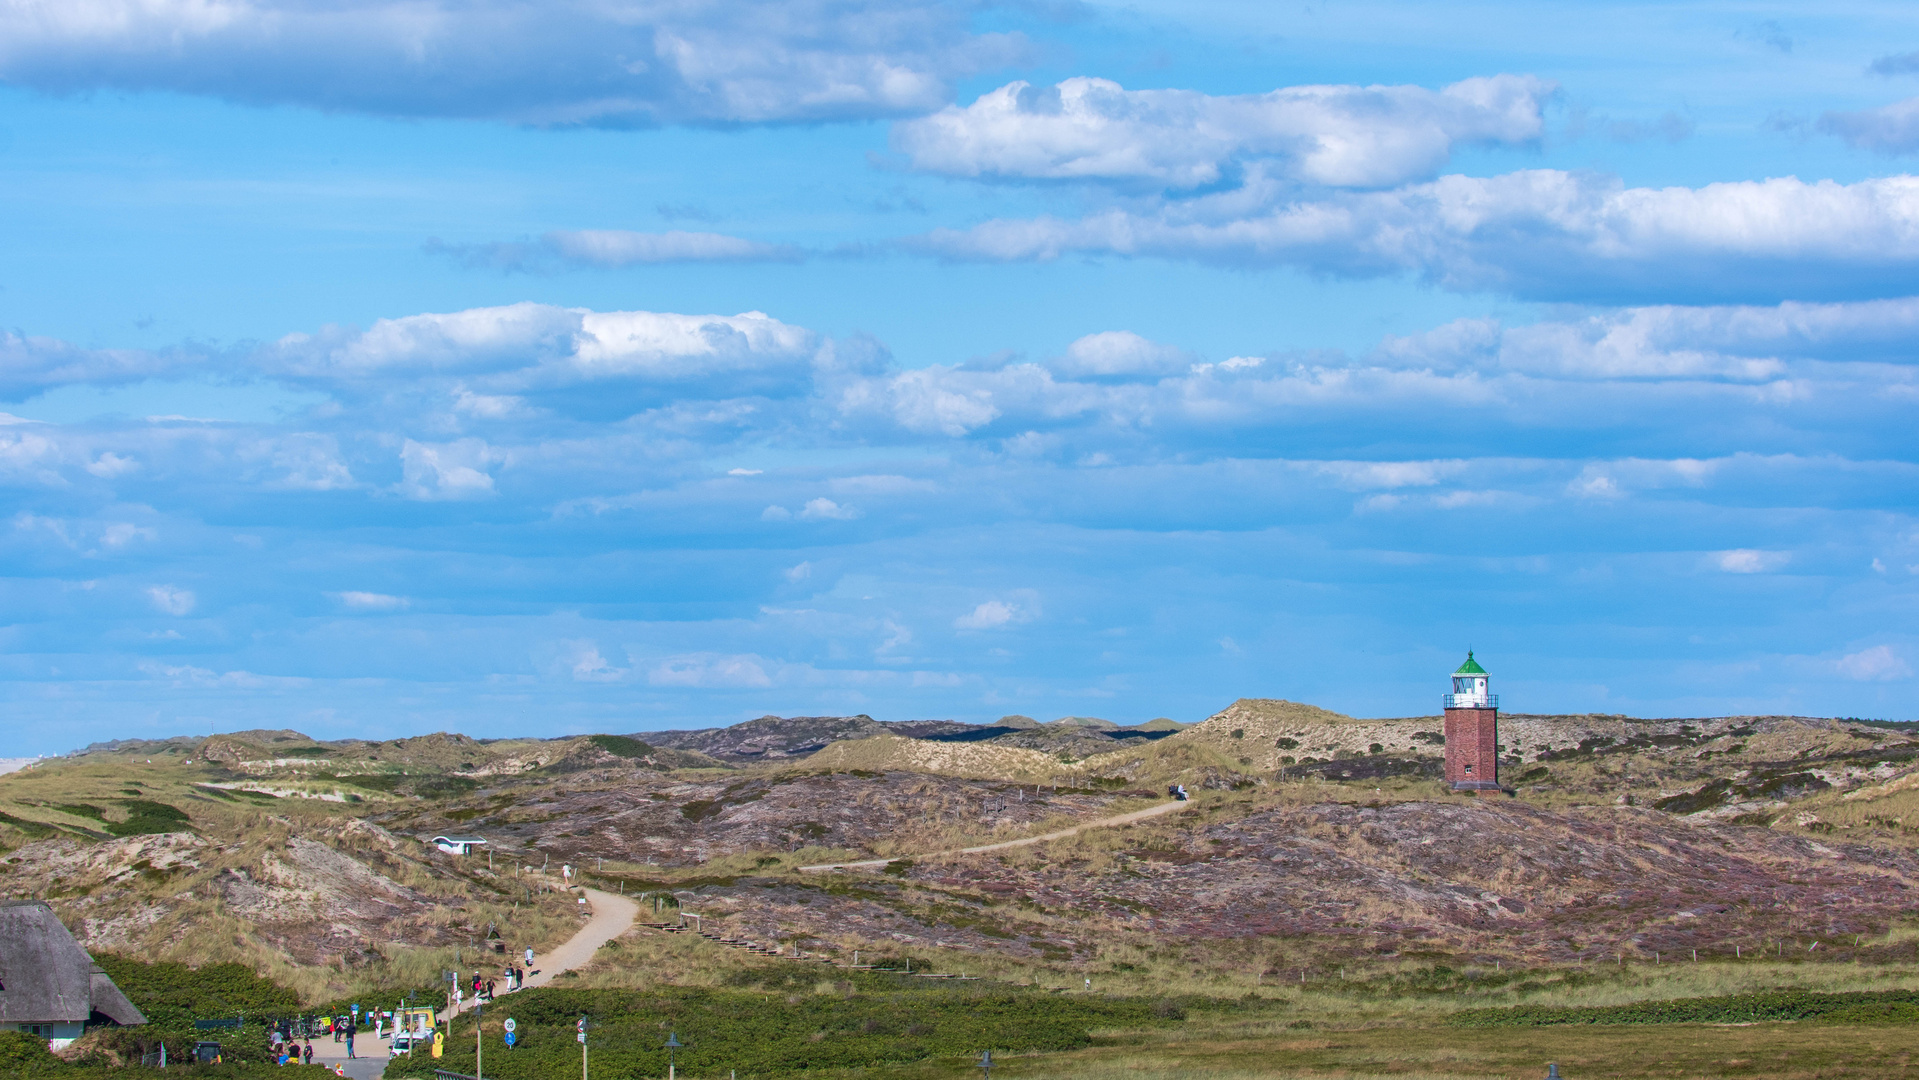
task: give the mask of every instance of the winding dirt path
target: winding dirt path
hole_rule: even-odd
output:
[[[798,869],[803,872],[819,872],[841,870],[877,869],[899,859],[940,857],[948,855],[984,853],[1032,845],[1069,837],[1090,829],[1114,827],[1162,815],[1196,805],[1189,801],[1169,801],[1136,811],[1081,823],[1061,830],[1028,837],[957,849],[888,858],[803,866]]]
[[[523,989],[548,985],[561,974],[585,966],[603,945],[624,933],[636,922],[640,909],[637,900],[591,888],[581,888],[592,913],[588,922],[568,940],[544,955],[536,954],[536,969],[525,978]],[[460,1012],[474,1008],[476,1001],[469,997],[461,1003]],[[508,999],[502,994],[501,1001]]]

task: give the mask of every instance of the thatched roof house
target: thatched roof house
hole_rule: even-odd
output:
[[[78,1037],[89,1023],[144,1024],[146,1019],[71,935],[46,902],[29,900],[0,902],[0,1030],[24,1031],[47,1038],[56,1049]]]

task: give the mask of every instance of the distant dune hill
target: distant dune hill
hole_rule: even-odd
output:
[[[1104,732],[1118,730],[1122,726],[1112,721],[1094,717],[1066,716],[1051,722],[1050,726],[1066,726],[1075,727]]]
[[[592,735],[569,740],[564,754],[541,767],[551,773],[570,773],[596,769],[640,767],[664,771],[694,768],[729,768],[726,763],[700,752],[654,746],[635,737],[614,735]]]
[[[1368,754],[1375,745],[1390,754],[1438,755],[1443,744],[1443,730],[1439,717],[1365,721],[1311,705],[1276,699],[1240,699],[1208,720],[1163,739],[1163,745],[1203,745],[1252,770],[1271,771],[1281,767],[1283,757],[1297,761],[1307,757],[1328,759],[1340,754]]]
[[[872,738],[832,743],[808,759],[807,766],[834,770],[913,771],[960,777],[1028,781],[1048,780],[1066,770],[1056,754],[987,742],[953,742],[913,739],[887,734]]]
[[[1157,732],[1161,731],[1172,732],[1183,730],[1194,725],[1182,723],[1165,717],[1161,717],[1136,726],[1131,730],[1146,732]]]
[[[1026,729],[1035,728],[1040,726],[1039,722],[1031,717],[1019,714],[1010,714],[1001,717],[992,726],[1007,728]]]
[[[946,720],[920,720],[916,721],[881,721],[882,726],[891,733],[907,737],[916,738],[936,737],[975,732],[986,729],[986,725],[975,724]]]
[[[665,748],[695,751],[723,761],[740,762],[805,757],[836,741],[865,739],[890,734],[885,726],[863,714],[838,717],[780,717],[771,715],[723,728],[635,733],[629,736]]]

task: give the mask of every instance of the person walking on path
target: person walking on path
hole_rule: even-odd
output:
[[[357,1027],[350,1021],[345,1025],[343,1033],[347,1059],[352,1059],[356,1058],[354,1042]]]
[[[534,950],[529,946],[525,951],[525,962],[528,968],[532,967],[535,957]]]
[[[310,1038],[305,1042],[302,1052],[303,1065],[311,1065],[314,1051]]]

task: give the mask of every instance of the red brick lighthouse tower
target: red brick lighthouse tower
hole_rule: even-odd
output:
[[[1445,777],[1452,790],[1493,793],[1502,790],[1498,781],[1497,696],[1488,692],[1489,675],[1475,660],[1470,650],[1466,660],[1452,675],[1452,692],[1444,695]]]

